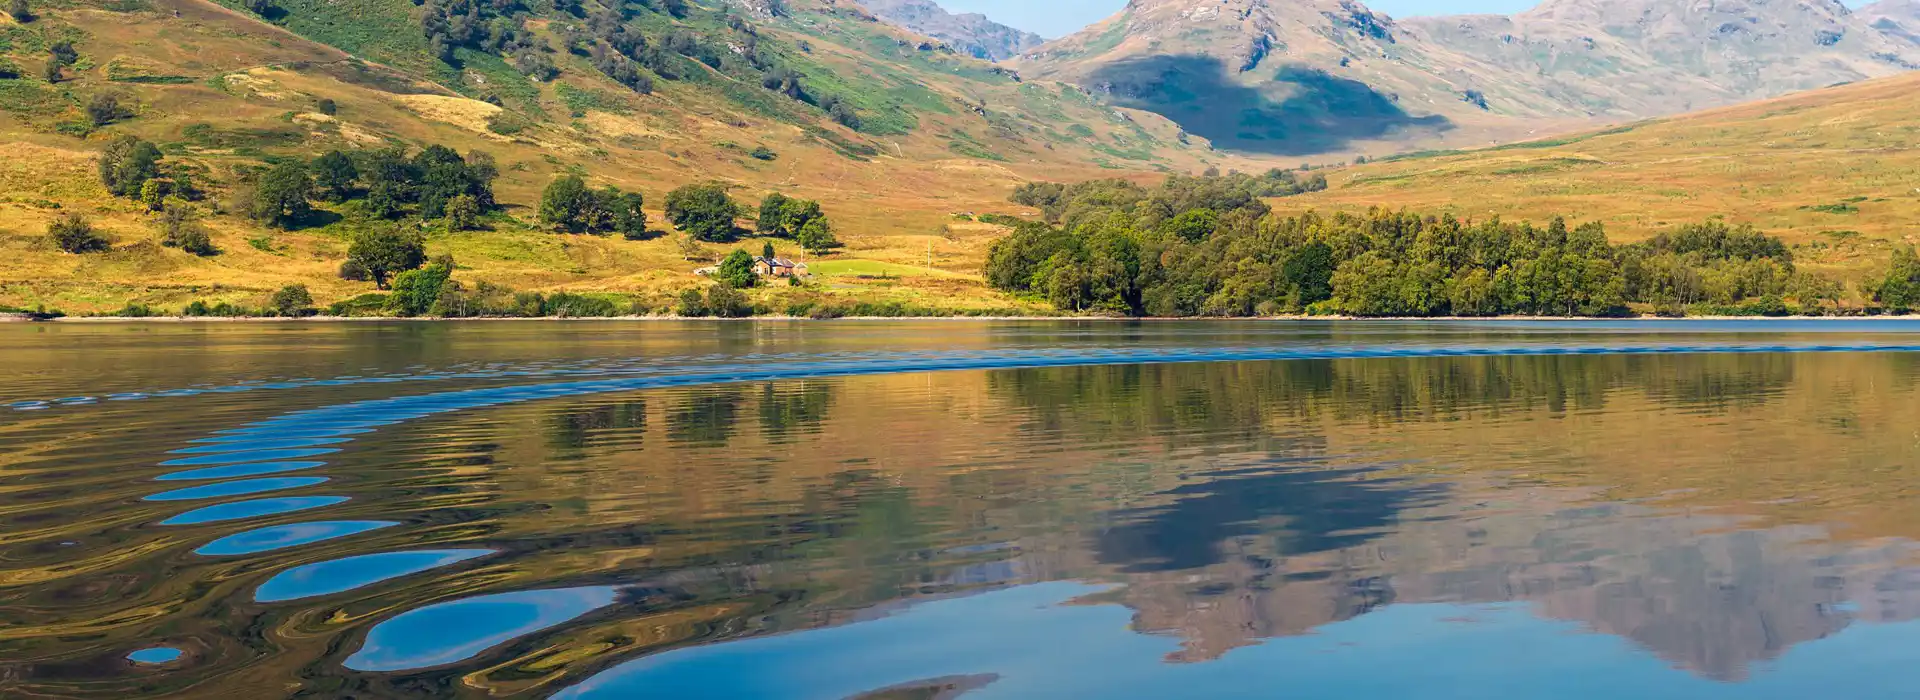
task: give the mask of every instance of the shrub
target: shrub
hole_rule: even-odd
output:
[[[597,318],[614,317],[619,315],[619,308],[611,301],[604,298],[590,297],[563,292],[558,292],[546,298],[541,315],[562,318]]]
[[[337,114],[337,104],[332,98],[321,98],[316,102],[315,107],[316,111],[321,114],[331,116]]]
[[[108,240],[95,232],[90,222],[78,213],[67,213],[48,224],[48,235],[56,246],[61,250],[69,253],[78,254],[107,250],[110,246]]]
[[[277,316],[295,318],[309,316],[315,312],[313,298],[305,285],[296,284],[286,286],[276,291],[270,298],[268,308]]]
[[[131,111],[125,108],[117,95],[110,93],[101,93],[93,96],[85,107],[85,112],[90,123],[97,127],[106,126],[115,122],[132,116]]]
[[[716,285],[708,289],[705,306],[709,315],[721,318],[745,318],[753,315],[753,309],[744,293],[724,285]]]
[[[452,273],[452,264],[438,261],[422,268],[399,273],[394,279],[392,285],[393,294],[388,298],[387,309],[401,316],[415,316],[427,312],[439,298]]]
[[[8,6],[8,14],[17,22],[23,24],[32,22],[37,18],[32,12],[30,7],[29,0],[11,0]]]
[[[760,145],[753,149],[749,155],[753,158],[764,161],[772,161],[777,160],[778,156],[776,152],[764,145]]]
[[[344,280],[362,282],[372,280],[371,274],[364,264],[357,260],[349,259],[341,264],[338,271],[338,277]]]
[[[705,297],[696,289],[687,289],[680,294],[674,309],[674,314],[682,317],[693,318],[700,318],[709,315]]]
[[[212,244],[209,232],[196,218],[192,207],[176,200],[167,203],[163,209],[161,219],[163,230],[162,245],[179,249],[185,252],[202,257],[216,255],[220,252]]]

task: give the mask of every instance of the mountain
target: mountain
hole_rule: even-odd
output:
[[[1624,117],[1655,116],[1773,96],[1896,73],[1920,67],[1920,52],[1911,42],[1889,35],[1836,0],[1550,0],[1533,10],[1511,17],[1420,18],[1404,23],[1427,39],[1512,71],[1537,73],[1599,114]]]
[[[1884,0],[1859,10],[1859,15],[1873,27],[1885,34],[1902,39],[1914,44],[1920,44],[1920,0]]]
[[[874,15],[887,22],[942,41],[977,58],[996,61],[1014,57],[1046,42],[1042,36],[997,23],[978,13],[952,14],[932,0],[860,0]]]
[[[942,303],[1012,309],[1019,303],[966,285],[1002,228],[954,218],[954,213],[1008,210],[1006,191],[1027,178],[1083,179],[1117,171],[1190,170],[1229,162],[1156,115],[1106,106],[1075,86],[1021,77],[1000,66],[933,46],[925,38],[880,22],[853,0],[501,4],[446,0],[80,0],[35,4],[32,21],[0,20],[0,305],[97,312],[135,301],[175,310],[195,299],[256,306],[280,285],[305,283],[322,304],[373,291],[371,284],[337,278],[346,243],[358,231],[408,222],[438,231],[408,210],[398,222],[368,215],[355,203],[317,203],[321,212],[286,231],[239,216],[249,180],[269,164],[310,159],[328,151],[444,144],[459,152],[484,151],[499,164],[495,193],[505,209],[481,231],[434,233],[428,250],[454,254],[465,277],[524,290],[570,290],[658,300],[703,282],[661,214],[668,189],[718,179],[751,207],[772,190],[821,202],[841,242],[846,280],[821,293],[875,302],[939,298]],[[160,223],[140,201],[107,193],[93,163],[120,136],[136,136],[158,146],[167,169],[189,173],[207,196],[195,204],[220,254],[200,257],[163,244]],[[656,233],[645,240],[555,234],[538,220],[541,190],[559,174],[643,193]],[[69,255],[47,243],[48,225],[66,213],[82,213],[113,245],[107,252]],[[75,57],[48,82],[43,69],[59,42],[70,42]],[[692,257],[724,255],[730,248],[713,247]]]
[[[1352,0],[1133,0],[1120,15],[1024,55],[1019,65],[1027,75],[1068,80],[1113,97],[1117,103],[1157,112],[1225,148],[1277,155],[1404,150],[1410,144],[1469,144],[1506,140],[1583,121],[1593,123],[1658,116],[1893,74],[1920,66],[1920,46],[1834,0],[1550,0],[1522,15],[1439,17],[1394,20]]]

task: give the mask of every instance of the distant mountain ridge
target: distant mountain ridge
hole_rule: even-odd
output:
[[[1223,148],[1280,155],[1403,150],[1410,144],[1468,144],[1498,141],[1576,122],[1622,121],[1678,113],[1903,72],[1920,66],[1920,1],[1890,0],[1854,13],[1837,0],[1552,0],[1515,16],[1483,15],[1394,19],[1353,0],[1131,0],[1123,13],[1022,55],[1019,66],[1026,75],[1067,80],[1108,95],[1119,104],[1158,112]]]
[[[982,59],[996,61],[1008,59],[1044,44],[1046,39],[1036,34],[994,22],[984,15],[976,13],[951,13],[932,0],[858,0],[875,16],[889,23],[945,42],[956,49]]]

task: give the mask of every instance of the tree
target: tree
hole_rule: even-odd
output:
[[[628,240],[644,240],[648,234],[648,218],[643,208],[644,198],[640,193],[612,191],[603,196],[601,206],[608,211],[612,230]]]
[[[390,278],[398,273],[419,268],[425,263],[424,242],[417,233],[409,234],[390,228],[380,228],[362,232],[354,238],[349,247],[347,264],[364,273],[365,277],[375,282],[377,287],[385,289]],[[349,270],[343,266],[343,273]]]
[[[98,162],[99,172],[102,183],[115,196],[132,197],[140,195],[146,182],[160,175],[159,163],[163,155],[155,145],[132,136],[121,136],[109,143]]]
[[[732,200],[724,184],[711,183],[699,185],[689,185],[676,189],[668,195],[666,203],[667,218],[675,227],[699,240],[724,243],[735,241],[740,231],[734,223],[740,215],[740,207]]]
[[[795,240],[811,255],[824,255],[840,247],[840,243],[834,235],[827,218],[822,217],[809,220],[795,236]]]
[[[97,127],[105,126],[132,115],[121,105],[118,95],[110,93],[101,93],[93,96],[84,109],[90,122]]]
[[[32,22],[37,18],[32,12],[29,4],[29,0],[11,0],[8,6],[8,14],[17,22],[23,24]]]
[[[277,291],[269,298],[268,309],[278,316],[292,318],[306,317],[314,313],[314,301],[307,287],[301,284],[287,285]]]
[[[762,257],[770,259],[777,258],[775,246],[771,241],[763,242]]]
[[[456,231],[472,230],[478,227],[480,212],[479,204],[470,194],[460,194],[448,201],[445,207],[445,220],[449,229]]]
[[[312,209],[309,200],[312,193],[312,181],[303,165],[296,162],[286,162],[276,166],[260,177],[256,183],[250,215],[258,221],[283,228],[288,228],[311,215]]]
[[[56,247],[65,252],[76,254],[109,250],[110,245],[107,239],[95,232],[90,222],[78,213],[65,213],[48,225],[48,235]]]
[[[788,203],[792,200],[783,194],[774,191],[765,196],[760,205],[756,219],[756,231],[762,236],[790,237],[792,232],[788,227],[786,218]]]
[[[1875,293],[1875,299],[1890,308],[1897,310],[1912,310],[1920,307],[1920,256],[1911,245],[1893,250],[1890,268]]]
[[[169,199],[164,203],[161,218],[163,231],[162,246],[177,248],[185,252],[202,257],[216,255],[220,252],[213,244],[209,233],[197,218],[191,206],[174,199]]]
[[[539,215],[542,221],[567,231],[578,233],[587,231],[596,199],[588,189],[583,179],[579,175],[569,174],[553,179],[542,193]]]
[[[439,298],[443,289],[449,282],[454,267],[450,260],[438,261],[421,268],[402,272],[395,277],[392,284],[393,294],[388,298],[387,308],[402,316],[416,316],[427,312]]]
[[[735,250],[722,261],[714,275],[714,279],[728,287],[738,289],[751,288],[757,284],[758,278],[753,257],[743,250]]]
[[[161,211],[164,207],[165,200],[171,193],[171,182],[165,179],[156,178],[147,180],[141,187],[139,199],[148,207],[149,212]]]
[[[315,187],[331,201],[344,201],[353,194],[355,185],[359,177],[359,172],[351,157],[340,151],[334,149],[313,160],[309,168]]]

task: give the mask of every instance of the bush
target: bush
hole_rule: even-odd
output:
[[[376,293],[370,293],[337,302],[328,307],[327,314],[331,316],[342,317],[349,317],[379,315],[386,307],[389,295]]]
[[[78,254],[108,250],[110,245],[108,240],[95,232],[90,222],[78,213],[67,213],[48,224],[48,235],[56,246],[61,250],[69,253]]]
[[[778,156],[776,152],[764,145],[760,145],[753,149],[749,155],[753,158],[764,161],[772,161],[777,160]]]
[[[255,316],[260,315],[251,310],[223,301],[209,306],[205,301],[197,300],[187,305],[182,311],[181,315],[187,317],[210,317],[233,318]]]
[[[392,285],[393,294],[388,299],[387,309],[401,316],[416,316],[426,313],[440,297],[443,289],[448,283],[452,273],[452,265],[448,262],[437,261],[422,268],[399,273],[394,279]]]
[[[674,308],[674,314],[682,317],[693,318],[705,317],[709,315],[706,300],[698,289],[688,289],[681,293]]]
[[[295,318],[313,315],[315,311],[313,307],[314,301],[306,285],[296,284],[284,287],[276,291],[270,298],[268,308],[277,316]]]
[[[315,107],[316,111],[321,114],[331,116],[337,114],[337,104],[332,98],[321,98],[316,102]]]
[[[37,18],[32,12],[28,0],[11,0],[8,6],[8,13],[16,22],[24,24],[32,22]]]
[[[705,305],[708,314],[721,318],[743,318],[752,316],[754,311],[746,295],[742,292],[724,285],[717,285],[710,288],[707,293]]]
[[[163,316],[161,312],[148,305],[131,302],[120,309],[104,314],[105,316],[123,318],[149,318]]]
[[[611,301],[604,298],[583,296],[564,292],[558,292],[547,298],[542,306],[542,316],[563,318],[602,318],[620,316],[620,309]]]
[[[219,251],[212,243],[209,232],[196,218],[191,207],[175,200],[166,204],[162,214],[163,237],[161,242],[163,246],[177,248],[185,252],[202,257],[217,255]]]
[[[118,96],[111,93],[101,93],[93,96],[84,108],[90,122],[96,127],[106,126],[120,120],[130,117],[132,113],[123,106]]]

